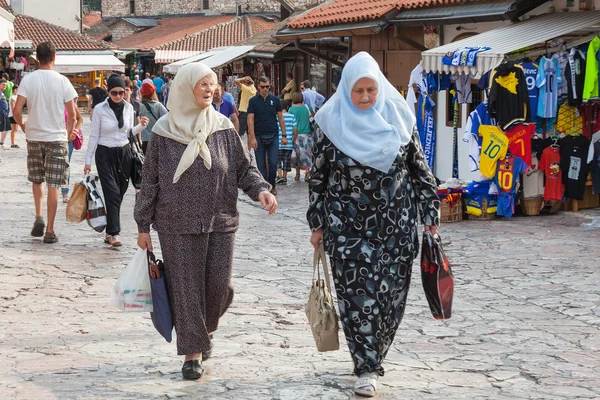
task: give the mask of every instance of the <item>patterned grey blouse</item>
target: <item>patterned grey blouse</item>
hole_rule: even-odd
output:
[[[334,258],[387,263],[411,263],[418,253],[417,219],[419,214],[424,225],[439,225],[438,212],[440,205],[435,178],[426,164],[418,133],[415,127],[410,143],[400,150],[390,170],[386,173],[362,165],[343,153],[317,127],[313,149],[313,164],[309,181],[310,203],[307,217],[311,230],[324,229],[324,243],[330,256]]]
[[[210,170],[206,169],[202,160],[199,156],[192,166],[183,173],[177,183],[173,184],[173,177],[186,146],[173,140],[153,134],[148,147],[144,164],[141,190],[137,196],[134,216],[140,233],[149,233],[151,223],[157,232],[169,234],[195,234],[215,232],[237,232],[239,220],[237,205],[239,187],[253,200],[257,202],[260,192],[271,188],[257,169],[251,165],[248,153],[244,150],[240,137],[234,129],[215,132],[206,141],[211,154],[212,166]]]

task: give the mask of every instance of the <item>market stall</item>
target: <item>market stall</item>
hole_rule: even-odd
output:
[[[511,217],[518,205],[525,214],[536,215],[549,203],[555,210],[561,203],[566,210],[600,206],[600,136],[599,63],[600,38],[597,33],[600,22],[600,11],[583,11],[547,14],[483,33],[423,52],[422,61],[411,74],[411,81],[418,90],[412,96],[418,104],[418,126],[429,164],[433,166],[435,157],[449,150],[443,146],[435,150],[435,129],[429,121],[431,96],[437,91],[449,91],[454,112],[451,168],[453,181],[443,189],[452,189],[450,200],[458,198],[454,190],[462,193],[462,201],[469,215],[482,219],[489,219],[489,215]],[[459,163],[469,163],[471,171],[477,171],[481,176],[467,187],[456,185],[459,175]],[[470,104],[471,111],[464,127],[458,128],[458,110],[460,104]],[[457,149],[459,137],[469,144],[469,158],[459,158]],[[473,87],[476,83],[482,94],[479,104],[474,105]]]

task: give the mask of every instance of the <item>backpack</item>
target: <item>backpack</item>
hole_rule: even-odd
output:
[[[98,191],[96,183],[99,179],[96,175],[87,175],[84,181],[88,191],[88,208],[86,218],[88,225],[98,232],[103,232],[107,224],[106,212],[103,201]]]

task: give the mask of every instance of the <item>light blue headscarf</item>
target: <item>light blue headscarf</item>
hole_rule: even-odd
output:
[[[323,132],[338,149],[359,163],[387,173],[390,169],[401,147],[409,143],[416,120],[407,103],[400,93],[394,88],[380,70],[378,62],[365,52],[361,52],[350,58],[343,70],[341,80],[337,91],[315,116],[315,120]],[[379,92],[376,104],[369,110],[363,111],[354,106],[351,100],[351,91],[358,80],[366,77],[375,80],[378,84]]]

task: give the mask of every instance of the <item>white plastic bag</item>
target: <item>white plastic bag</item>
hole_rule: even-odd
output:
[[[139,248],[136,253],[120,276],[115,284],[113,291],[108,301],[111,306],[114,306],[125,312],[153,312],[151,289],[150,280],[148,269],[148,261],[146,251]]]

